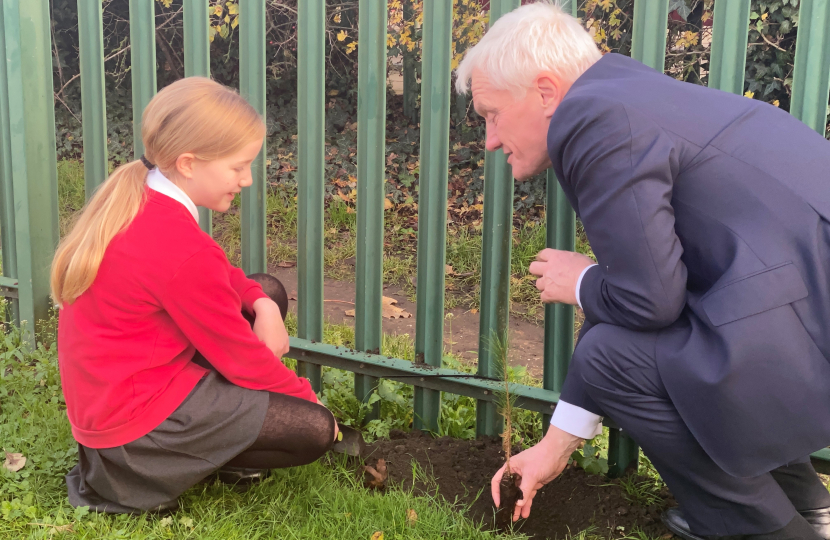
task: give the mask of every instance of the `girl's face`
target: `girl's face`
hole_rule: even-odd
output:
[[[235,196],[245,187],[252,185],[251,164],[263,148],[263,140],[257,140],[248,144],[235,154],[215,160],[205,161],[194,158],[192,154],[184,154],[178,158],[176,165],[177,172],[182,176],[177,183],[182,190],[188,195],[195,205],[219,212],[227,212]]]

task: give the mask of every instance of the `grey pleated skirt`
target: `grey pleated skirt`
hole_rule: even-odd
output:
[[[92,449],[79,444],[79,462],[66,477],[70,505],[75,507],[87,506],[94,511],[112,513],[132,513],[175,508],[180,495],[252,445],[260,433],[269,405],[268,392],[246,389],[230,383],[212,369],[194,388],[182,404],[160,425],[145,436],[122,446],[104,449]]]

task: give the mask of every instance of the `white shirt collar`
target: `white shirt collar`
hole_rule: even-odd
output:
[[[199,221],[199,215],[197,207],[185,192],[162,174],[157,167],[149,171],[146,180],[146,185],[150,188],[179,202],[186,207],[198,224]]]

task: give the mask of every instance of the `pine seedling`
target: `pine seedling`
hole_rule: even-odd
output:
[[[522,498],[522,493],[519,487],[521,476],[511,471],[510,462],[512,450],[513,418],[516,396],[510,391],[508,352],[508,339],[506,329],[500,337],[494,332],[489,341],[489,348],[492,354],[495,371],[501,379],[499,390],[494,392],[495,401],[499,414],[504,418],[504,428],[501,434],[506,466],[500,482],[500,506],[496,514],[496,526],[501,530],[506,530],[510,528],[515,508],[516,502]]]

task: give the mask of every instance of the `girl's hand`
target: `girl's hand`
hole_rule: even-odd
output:
[[[289,351],[289,337],[284,325],[281,313],[277,304],[268,298],[260,298],[254,302],[253,307],[255,314],[255,318],[253,329],[256,336],[279,358],[280,358]]]

